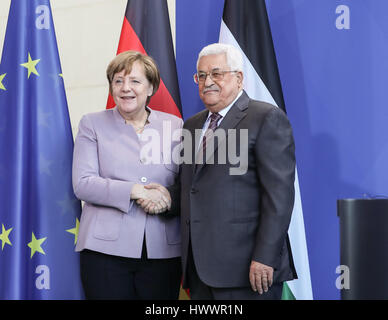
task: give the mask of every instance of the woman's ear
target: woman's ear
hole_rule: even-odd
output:
[[[149,86],[147,95],[150,97],[153,95],[153,86],[150,84]]]

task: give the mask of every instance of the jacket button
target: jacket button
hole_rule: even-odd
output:
[[[191,191],[192,194],[194,194],[198,192],[198,190],[194,188],[192,188]]]
[[[187,225],[190,225],[190,219],[187,219],[186,222]]]

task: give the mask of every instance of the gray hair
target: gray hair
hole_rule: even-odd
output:
[[[213,43],[203,48],[200,52],[198,56],[197,63],[197,71],[200,58],[204,56],[215,54],[220,54],[225,53],[226,57],[227,63],[231,70],[238,71],[243,71],[243,58],[241,52],[237,48],[233,46],[228,44],[218,43]]]

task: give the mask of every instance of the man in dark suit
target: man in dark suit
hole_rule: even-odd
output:
[[[191,161],[185,161],[181,167],[181,207],[182,259],[184,276],[183,286],[190,289],[192,299],[281,299],[283,282],[296,277],[287,231],[289,226],[294,202],[295,150],[291,126],[284,112],[275,106],[263,102],[251,100],[243,89],[242,55],[232,46],[217,43],[206,47],[199,54],[194,80],[198,85],[199,95],[207,109],[186,120],[184,127],[195,139],[184,139],[184,151],[192,154]]]

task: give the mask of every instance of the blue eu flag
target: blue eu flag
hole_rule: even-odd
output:
[[[0,68],[0,299],[79,299],[83,297],[79,269],[79,255],[73,251],[77,237],[81,203],[74,197],[71,180],[73,141],[50,4],[49,0],[12,0],[11,4]]]

